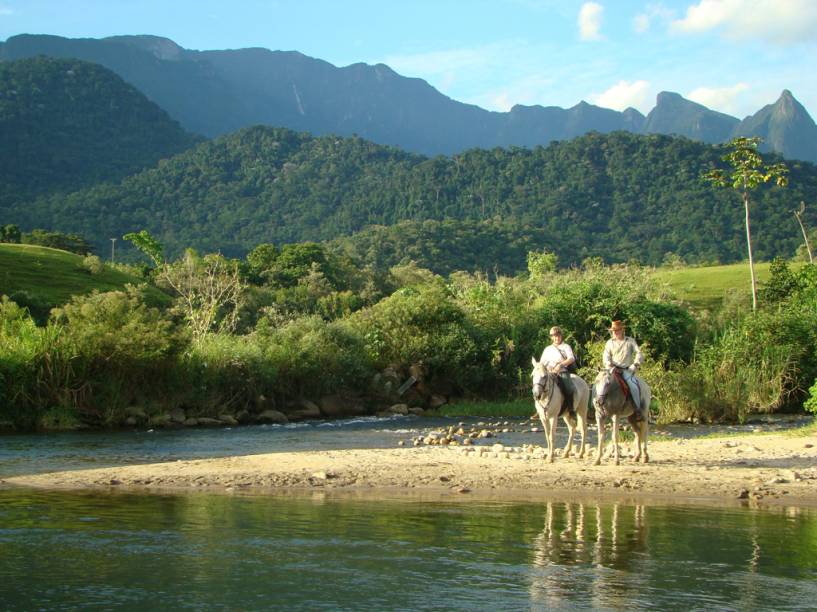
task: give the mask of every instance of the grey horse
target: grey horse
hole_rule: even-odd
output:
[[[641,458],[643,445],[643,462],[648,463],[647,441],[649,426],[649,418],[648,411],[643,408],[650,406],[651,394],[650,388],[643,379],[638,379],[642,405],[638,414],[632,401],[625,393],[610,371],[602,370],[597,376],[593,384],[593,402],[598,428],[598,453],[594,463],[598,465],[601,460],[604,445],[605,421],[609,418],[612,422],[612,438],[614,449],[615,465],[619,465],[618,428],[618,418],[626,417],[637,437],[637,453],[635,457],[637,463]]]
[[[548,445],[547,460],[553,462],[554,452],[555,432],[562,403],[563,396],[556,383],[557,375],[549,372],[543,364],[532,358],[533,370],[532,374],[533,384],[533,393],[536,410],[545,430],[545,437]],[[581,432],[581,445],[577,458],[584,458],[587,427],[587,416],[589,393],[589,387],[585,381],[573,373],[571,380],[575,389],[573,400],[575,417],[568,410],[564,413],[563,418],[568,427],[568,439],[562,457],[568,457],[572,450],[573,440],[578,422]]]

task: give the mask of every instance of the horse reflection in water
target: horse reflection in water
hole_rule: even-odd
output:
[[[594,567],[590,581],[584,580],[583,587],[593,608],[624,607],[644,589],[645,571],[639,564],[646,562],[647,543],[646,511],[643,505],[630,506],[616,503],[611,506],[589,505],[581,503],[559,503],[547,502],[544,529],[534,540],[530,591],[531,603],[547,608],[560,608],[576,604],[577,582],[576,566]]]

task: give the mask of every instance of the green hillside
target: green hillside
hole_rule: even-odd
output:
[[[5,203],[17,202],[39,193],[73,190],[103,181],[116,180],[155,164],[158,160],[178,153],[202,140],[186,132],[161,109],[114,73],[98,65],[80,61],[37,57],[30,59],[0,63],[0,132],[2,139],[0,150],[0,214]]]
[[[95,289],[102,292],[122,289],[127,283],[138,284],[143,281],[138,277],[108,268],[97,274],[92,274],[83,265],[83,257],[72,253],[46,247],[20,244],[0,244],[0,295],[8,295],[21,304],[31,307],[41,319],[50,308],[64,304],[74,295],[91,293]],[[157,289],[151,288],[151,292],[160,302],[170,300]]]
[[[742,293],[750,300],[750,271],[747,261],[728,265],[672,268],[657,268],[653,276],[658,283],[669,287],[673,293],[696,309],[715,309],[720,306],[726,296],[733,292]],[[770,264],[766,262],[755,263],[755,273],[760,284],[770,279]],[[791,270],[797,270],[802,264],[794,263]]]
[[[699,180],[702,173],[718,162],[723,150],[681,138],[624,133],[592,134],[543,148],[474,150],[449,158],[427,158],[354,138],[314,137],[281,129],[255,127],[206,143],[114,185],[100,185],[65,196],[46,197],[8,210],[6,221],[25,228],[42,227],[106,238],[145,228],[158,237],[172,257],[188,247],[240,257],[259,244],[327,240],[356,233],[372,225],[390,226],[402,221],[496,222],[509,228],[511,242],[535,235],[535,246],[556,252],[562,265],[575,264],[590,256],[610,261],[636,260],[657,266],[672,252],[689,263],[732,262],[746,257],[742,210],[737,193],[713,189]],[[763,187],[753,194],[753,231],[756,258],[764,260],[792,255],[802,239],[791,211],[797,203],[817,201],[817,169],[811,163],[792,163],[789,188]],[[807,209],[807,224],[817,225],[817,209]],[[451,268],[468,268],[473,252]],[[521,255],[514,269],[526,268]]]

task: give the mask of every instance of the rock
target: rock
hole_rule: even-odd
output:
[[[110,479],[109,484],[114,486],[123,484],[121,483],[123,482],[117,479],[114,478]]]
[[[170,411],[169,415],[169,419],[173,422],[179,424],[184,424],[186,420],[186,415],[184,409],[177,407]]]
[[[329,476],[325,471],[319,471],[312,474],[311,477],[312,478],[319,480],[326,480],[330,477]]]
[[[125,409],[124,413],[127,417],[131,417],[137,420],[147,420],[147,415],[145,411],[142,407],[136,406],[130,406]]]
[[[481,438],[489,438],[494,437],[494,435],[491,431],[486,429],[483,429],[479,432],[478,437]]]
[[[422,416],[425,414],[425,410],[423,408],[415,406],[413,406],[408,408],[408,412],[413,415],[418,416]]]
[[[124,424],[128,426],[133,426],[137,425],[138,422],[136,418],[132,416],[129,416],[125,419]]]
[[[739,491],[737,498],[740,499],[748,499],[749,497],[749,490],[744,488]]]
[[[345,398],[338,395],[329,395],[321,398],[319,402],[320,411],[323,416],[330,418],[338,418],[348,416],[355,416],[365,414],[365,409],[360,402],[354,399]]]
[[[208,417],[201,417],[197,419],[199,426],[219,426],[224,424],[220,420]]]
[[[399,440],[397,444],[402,447],[403,446],[405,446],[405,441],[403,440]]]
[[[161,413],[150,418],[150,422],[152,426],[159,427],[164,427],[172,424],[176,424],[171,418],[169,414],[165,413]]]
[[[218,416],[218,420],[227,425],[234,426],[239,424],[239,421],[233,416],[229,414],[222,414]]]
[[[184,425],[189,427],[192,426],[197,426],[199,422],[197,418],[196,418],[191,417],[186,419],[183,423]]]
[[[402,404],[395,404],[389,407],[387,411],[393,414],[408,415],[409,413],[409,406],[406,404],[400,403]]]
[[[251,416],[248,410],[244,409],[236,413],[235,418],[239,423],[245,424],[251,422]]]
[[[428,405],[430,409],[436,409],[446,404],[447,404],[447,400],[444,396],[437,394],[432,394],[428,401]]]
[[[806,448],[813,448],[814,446],[815,445],[811,443],[807,443],[803,446]]]
[[[418,381],[423,381],[426,375],[426,370],[422,363],[415,363],[410,366],[408,370],[410,376],[414,377]]]
[[[461,487],[457,489],[457,493],[462,494],[466,494],[470,492],[470,491],[471,490],[466,487]]]
[[[505,450],[505,448],[503,444],[499,443],[492,445],[491,450],[494,452],[501,452]]]
[[[289,422],[289,420],[287,416],[281,412],[276,410],[268,409],[257,415],[257,420],[262,423],[285,424]]]
[[[306,399],[302,399],[295,403],[295,409],[286,411],[288,418],[292,421],[322,418],[321,409],[313,402]]]

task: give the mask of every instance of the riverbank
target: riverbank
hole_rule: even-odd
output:
[[[55,489],[112,489],[150,492],[191,491],[272,493],[281,491],[396,492],[498,498],[508,500],[536,499],[560,495],[588,495],[596,497],[657,498],[710,501],[746,500],[751,503],[817,507],[817,441],[814,436],[797,437],[790,434],[774,433],[692,439],[660,440],[650,444],[650,464],[634,463],[625,442],[621,464],[615,467],[608,458],[599,466],[593,465],[594,448],[585,459],[558,459],[551,465],[544,460],[542,448],[514,447],[488,443],[476,446],[432,446],[274,453],[199,460],[189,460],[10,477],[1,482],[8,485]]]

